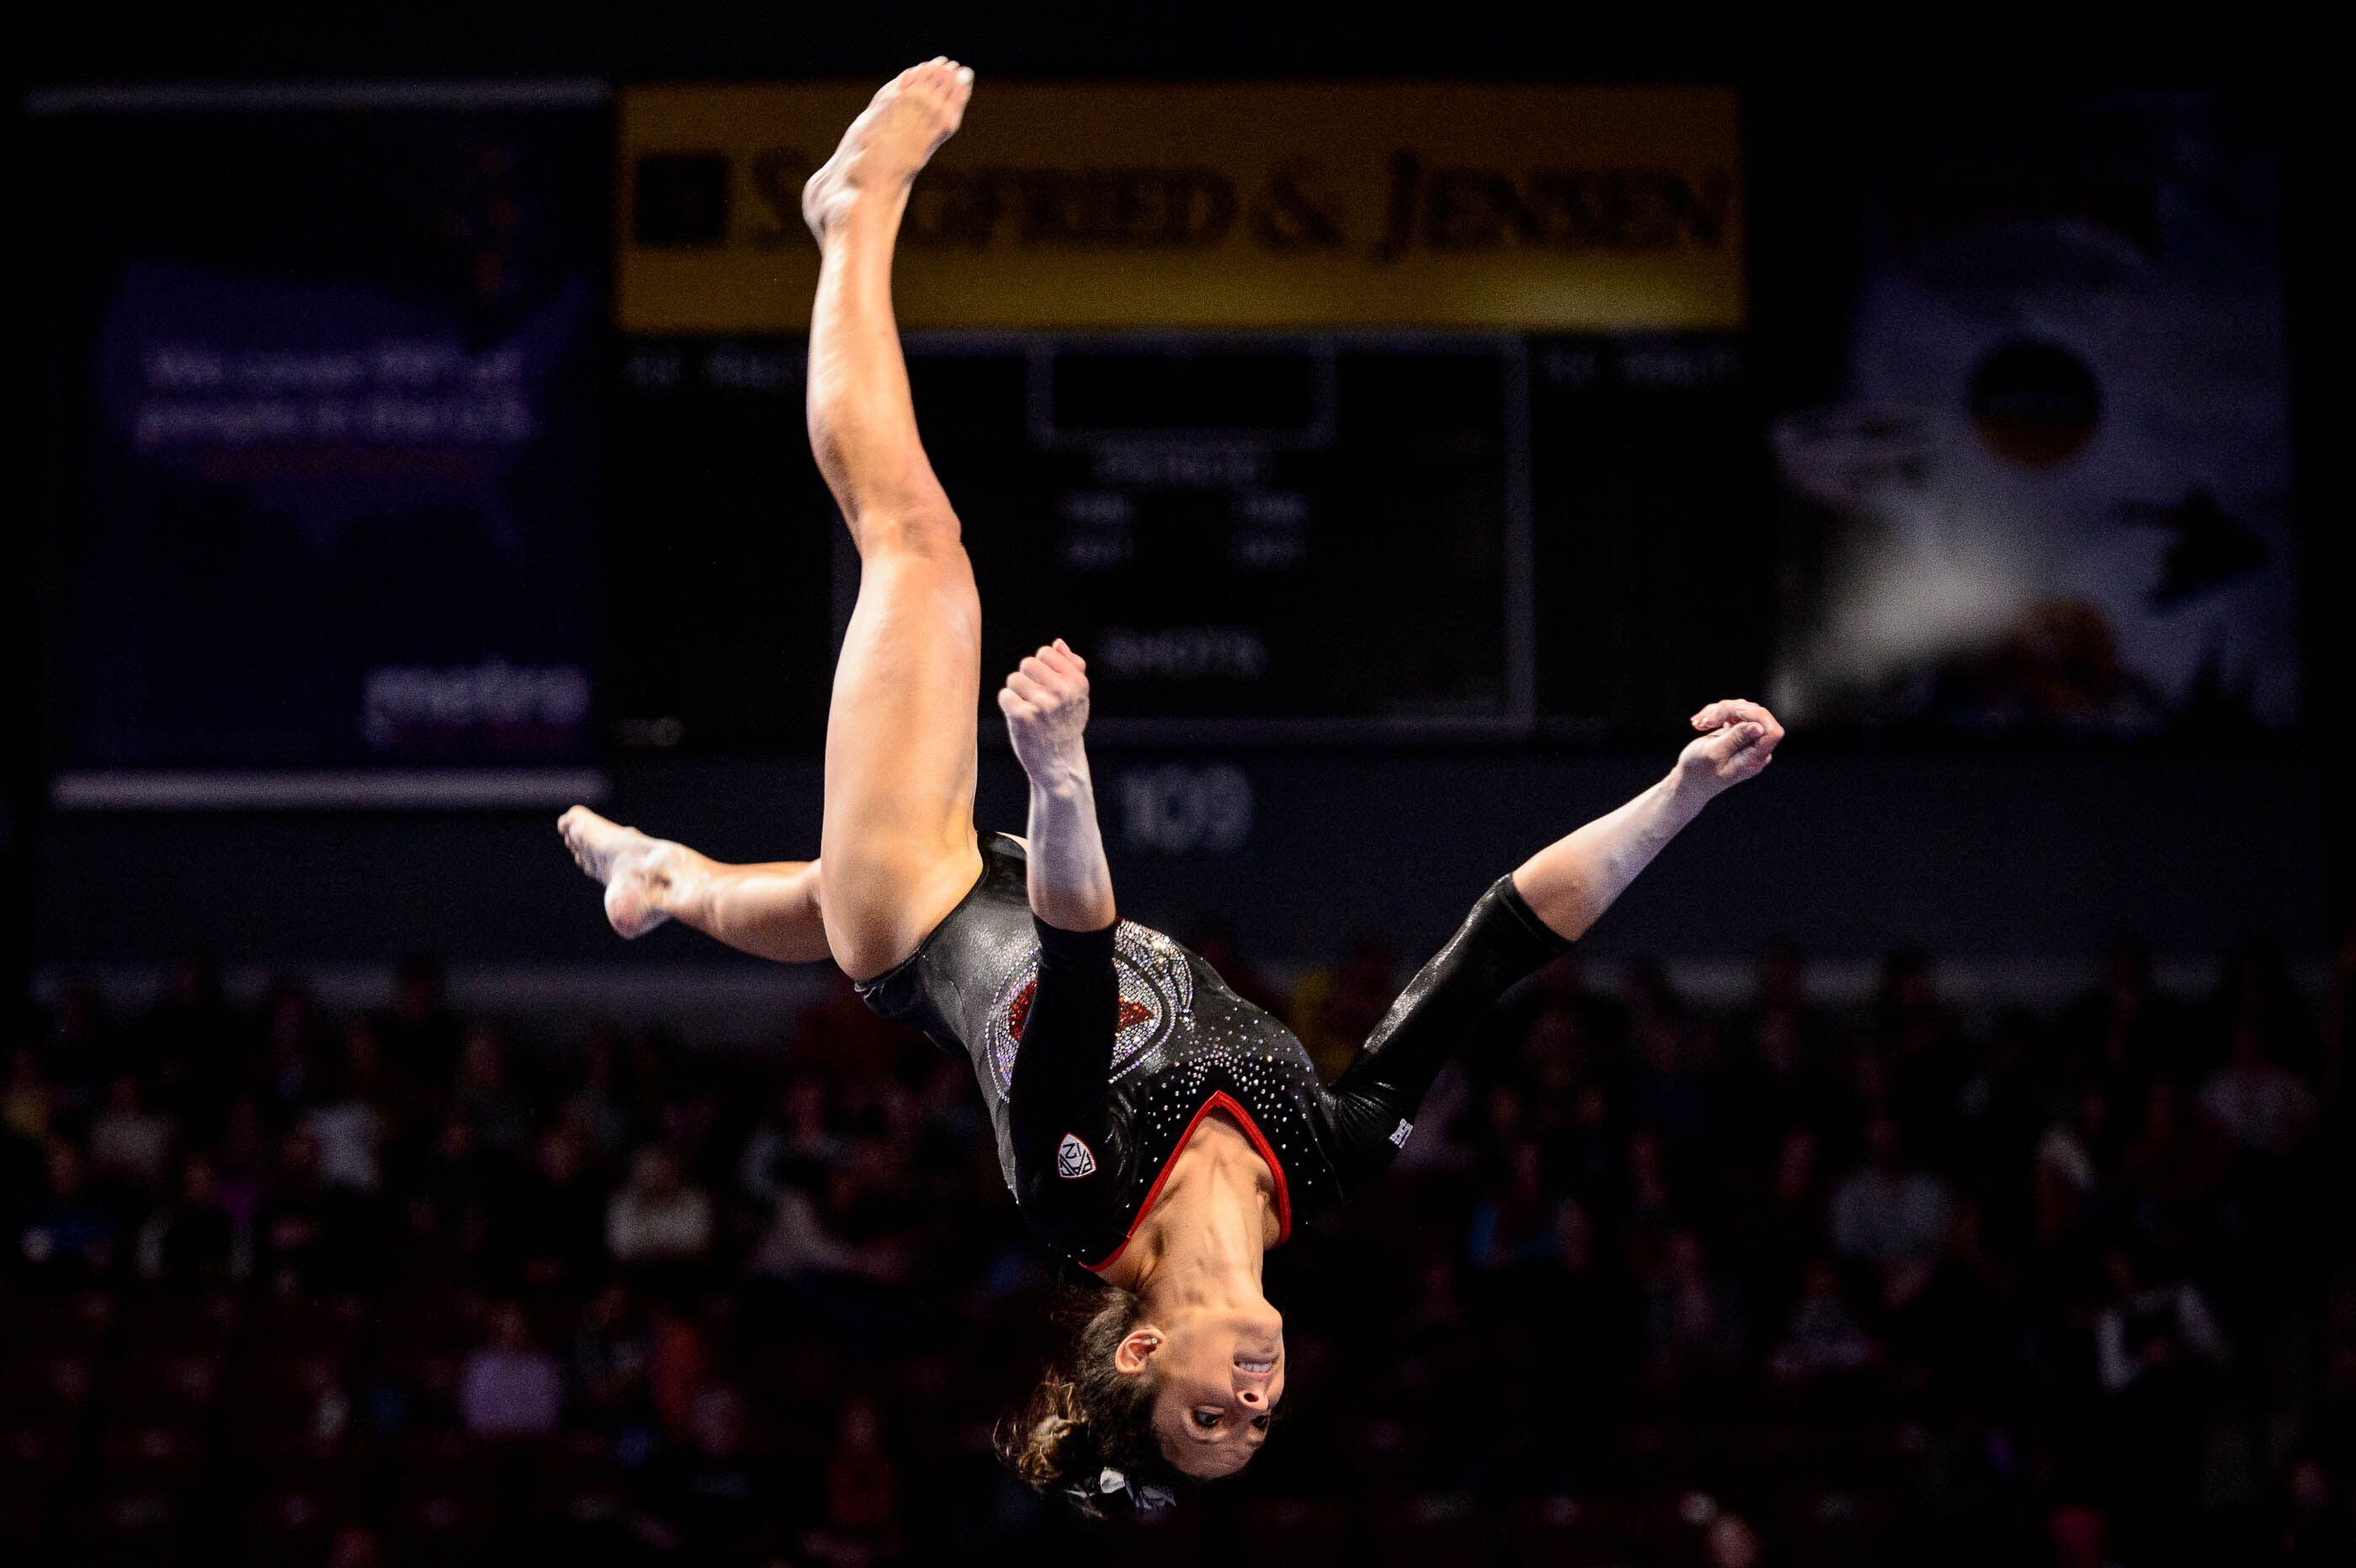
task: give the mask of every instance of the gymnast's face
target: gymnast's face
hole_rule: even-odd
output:
[[[1280,1315],[1265,1306],[1243,1311],[1197,1309],[1178,1313],[1155,1325],[1141,1325],[1121,1342],[1115,1363],[1124,1373],[1156,1376],[1159,1384],[1152,1420],[1164,1456],[1182,1472],[1200,1479],[1222,1478],[1240,1471],[1265,1441],[1272,1413],[1284,1391],[1286,1369]]]

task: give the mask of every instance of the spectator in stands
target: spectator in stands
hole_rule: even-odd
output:
[[[264,1093],[271,1104],[281,1109],[300,1104],[313,1093],[313,1076],[326,1051],[327,1027],[310,993],[289,980],[275,983],[263,1001],[262,1081],[250,1081],[238,1088]]]
[[[2352,1547],[2356,1549],[2356,1518],[2321,1459],[2311,1454],[2299,1456],[2292,1463],[2285,1486],[2275,1542],[2279,1561],[2288,1568],[2344,1568]]]
[[[1708,1568],[1757,1568],[1762,1561],[1762,1547],[1757,1533],[1742,1517],[1730,1511],[1721,1511],[1714,1517],[1704,1532]]]
[[[2302,1072],[2316,1064],[2318,1041],[2313,1020],[2279,944],[2267,936],[2249,936],[2235,943],[2226,954],[2206,1025],[2211,1040],[2230,1040],[2243,1025],[2254,1028],[2272,1061]]]
[[[1821,1379],[1860,1371],[1877,1359],[1879,1350],[1845,1299],[1838,1265],[1831,1257],[1820,1255],[1811,1261],[1804,1273],[1801,1290],[1783,1338],[1771,1355],[1769,1368],[1779,1381],[1804,1385]]]
[[[713,1218],[711,1200],[701,1189],[684,1182],[678,1157],[665,1145],[651,1143],[635,1156],[627,1182],[615,1192],[606,1212],[606,1241],[614,1257],[626,1264],[679,1262],[701,1258],[712,1243]]]
[[[1875,1007],[1871,1041],[1873,1059],[1886,1083],[1888,1114],[1928,1157],[1942,1157],[1948,1151],[1968,1065],[1957,1014],[1938,995],[1934,965],[1929,955],[1920,947],[1901,946],[1887,955]]]
[[[1237,995],[1275,1016],[1282,1016],[1289,1001],[1285,994],[1264,976],[1250,955],[1239,944],[1234,924],[1223,915],[1212,914],[1198,918],[1183,933],[1182,941],[1209,965]]]
[[[781,1282],[791,1283],[831,1275],[855,1275],[867,1273],[865,1253],[832,1230],[814,1196],[798,1187],[787,1187],[778,1193],[768,1227],[753,1258],[754,1272]]]
[[[1911,1296],[1922,1280],[1946,1231],[1951,1205],[1951,1192],[1943,1177],[1906,1164],[1898,1123],[1887,1114],[1875,1116],[1867,1128],[1865,1162],[1837,1187],[1830,1204],[1830,1235],[1836,1250],[1847,1259],[1871,1265],[1880,1272],[1886,1296],[1893,1304]]]
[[[2132,1088],[2156,1076],[2183,1072],[2185,1035],[2180,1011],[2156,989],[2149,954],[2138,941],[2123,940],[2105,956],[2101,984],[2076,1002],[2063,1014],[2060,1026],[2066,1046],[2084,1069],[2096,1072]]]
[[[2071,1505],[2055,1509],[2048,1525],[2053,1568],[2120,1568],[2106,1549],[2106,1520],[2101,1509],[2083,1505]]]
[[[2126,1246],[2114,1245],[2106,1259],[2114,1298],[2101,1310],[2096,1326],[2097,1371],[2103,1389],[2113,1395],[2127,1393],[2148,1377],[2171,1375],[2175,1369],[2195,1360],[2222,1367],[2229,1358],[2226,1344],[2204,1296],[2196,1285],[2178,1273],[2150,1283]]]
[[[1396,994],[1397,957],[1386,942],[1377,937],[1363,937],[1353,943],[1336,965],[1312,973],[1295,991],[1286,1021],[1301,1040],[1326,1082],[1337,1077],[1387,1010]]]
[[[251,1093],[239,1094],[230,1102],[210,1150],[216,1194],[241,1231],[250,1234],[269,1181],[270,1145],[258,1098]]]
[[[422,1245],[458,1273],[470,1277],[481,1273],[484,1249],[491,1240],[493,1210],[509,1190],[510,1169],[482,1148],[472,1123],[460,1113],[444,1115],[414,1183],[408,1206],[408,1225]]]
[[[691,1424],[695,1403],[712,1382],[713,1351],[701,1325],[691,1315],[669,1302],[658,1298],[650,1306],[648,1371],[648,1389],[651,1409],[664,1430],[675,1435],[686,1433]]]
[[[2263,1156],[2279,1157],[2290,1154],[2303,1143],[2318,1121],[2319,1107],[2316,1095],[2299,1077],[2277,1062],[2259,1022],[2246,1019],[2233,1026],[2230,1059],[2203,1083],[2199,1096],[2201,1111],[2240,1149]]]
[[[60,1139],[50,1141],[46,1152],[42,1189],[33,1201],[16,1234],[16,1261],[33,1281],[54,1287],[79,1285],[104,1278],[113,1264],[118,1233],[114,1221],[90,1190],[83,1157],[74,1146]]]
[[[1630,1135],[1626,1147],[1624,1208],[1621,1217],[1621,1227],[1630,1265],[1641,1275],[1648,1275],[1661,1265],[1661,1255],[1669,1236],[1680,1224],[1680,1206],[1671,1183],[1666,1146],[1658,1132],[1646,1126]]]
[[[718,1147],[724,1111],[720,1096],[709,1083],[694,1080],[680,1082],[664,1100],[657,1117],[656,1136],[678,1155],[682,1169],[699,1176],[732,1174],[739,1161],[723,1157]],[[891,1097],[905,1105],[906,1095],[895,1082],[874,1086],[878,1097]]]
[[[1542,1150],[1535,1142],[1525,1139],[1512,1146],[1488,1195],[1473,1208],[1467,1236],[1467,1253],[1474,1267],[1487,1272],[1555,1264],[1560,1256],[1569,1200],[1550,1190],[1545,1174]]]
[[[116,1048],[117,1034],[104,997],[86,976],[71,976],[64,982],[48,1011],[47,1038],[38,1054],[50,1062],[98,1063],[110,1060]]]
[[[579,1082],[563,1104],[563,1118],[585,1137],[595,1162],[601,1165],[618,1158],[633,1131],[633,1119],[618,1093],[619,1049],[610,1033],[602,1032],[592,1038],[580,1058]]]
[[[1747,1346],[1745,1328],[1734,1290],[1710,1272],[1702,1242],[1691,1230],[1680,1228],[1669,1233],[1658,1274],[1645,1283],[1645,1332],[1647,1370],[1657,1386],[1674,1390],[1732,1376],[1738,1369]]]
[[[640,1524],[640,1535],[659,1550],[696,1563],[748,1561],[775,1543],[778,1534],[777,1485],[750,1443],[750,1423],[744,1395],[733,1387],[720,1385],[703,1389],[693,1400],[684,1442],[666,1452],[657,1462],[648,1481],[651,1505]]]
[[[2109,1402],[2099,1446],[2119,1549],[2130,1561],[2165,1561],[2179,1552],[2199,1504],[2202,1463],[2220,1387],[2215,1373],[2228,1360],[2227,1347],[2205,1298],[2195,1285],[2172,1267],[2153,1271],[2136,1261],[2126,1246],[2113,1246],[2106,1260],[2113,1295],[2096,1319],[2096,1374]]]
[[[380,1030],[388,1057],[402,1072],[435,1085],[446,1083],[458,1051],[460,1023],[446,1003],[444,973],[439,960],[427,956],[413,956],[402,962],[395,978],[395,1002],[380,1022]]]
[[[1586,1072],[1591,1070],[1591,1052],[1580,1033],[1576,1017],[1564,1010],[1547,1010],[1534,1014],[1522,1032],[1515,1063],[1517,1080],[1527,1094],[1534,1112],[1529,1123],[1533,1134],[1550,1142],[1567,1129],[1576,1093]],[[1432,1121],[1432,1112],[1427,1107],[1423,1119]]]
[[[5,1083],[0,1083],[0,1132],[11,1134],[27,1144],[38,1145],[48,1140],[55,1106],[55,1093],[42,1068],[39,1053],[30,1046],[18,1046],[9,1053],[9,1065]]]
[[[454,1099],[456,1111],[469,1121],[487,1153],[519,1165],[529,1158],[534,1136],[534,1122],[530,1104],[512,1087],[506,1043],[497,1026],[481,1021],[465,1032]]]
[[[634,1416],[647,1401],[648,1367],[653,1343],[627,1288],[616,1281],[604,1286],[586,1303],[572,1341],[568,1371],[575,1403],[581,1411],[617,1422]]]
[[[739,1182],[747,1196],[774,1206],[787,1189],[788,1179],[808,1185],[844,1154],[848,1141],[829,1124],[826,1087],[814,1074],[795,1074],[772,1099],[767,1114],[748,1136],[739,1166]]]
[[[458,1402],[462,1423],[474,1435],[498,1438],[545,1436],[556,1431],[562,1408],[562,1375],[559,1361],[535,1341],[525,1309],[514,1302],[502,1302],[491,1309],[488,1338],[465,1359],[460,1376]]]
[[[881,1283],[906,1277],[913,1257],[926,1232],[938,1236],[938,1215],[927,1210],[920,1194],[907,1181],[911,1147],[910,1131],[904,1128],[898,1136],[856,1138],[843,1160],[829,1172],[820,1199],[827,1223],[858,1248],[857,1273],[866,1280]]]
[[[1894,1315],[1888,1326],[1894,1354],[1925,1381],[1968,1406],[2010,1372],[2018,1348],[2011,1285],[1991,1257],[1980,1203],[1966,1198],[1954,1204],[1946,1235],[1921,1291]]]
[[[894,1556],[903,1522],[898,1470],[884,1444],[881,1413],[871,1400],[856,1397],[844,1404],[833,1449],[824,1467],[825,1525],[821,1535],[831,1545],[856,1543],[876,1556]]]
[[[607,1254],[605,1230],[607,1202],[589,1165],[586,1138],[569,1120],[539,1135],[531,1175],[519,1182],[498,1219],[499,1248],[519,1276],[540,1287],[583,1284],[596,1277]]]
[[[2096,1239],[2103,1175],[2083,1122],[2107,1119],[2107,1099],[2098,1092],[2079,1094],[2076,1113],[2059,1118],[2047,1126],[2037,1141],[2031,1164],[2031,1232],[2039,1251],[2048,1257],[2086,1253]]]
[[[1789,1300],[1799,1285],[1799,1272],[1807,1258],[1819,1249],[1826,1233],[1826,1200],[1816,1132],[1802,1125],[1789,1129],[1774,1150],[1766,1180],[1746,1179],[1738,1183],[1730,1209],[1742,1220],[1728,1241],[1742,1261],[1759,1300]]]
[[[1958,1107],[1958,1140],[1953,1151],[1959,1179],[1985,1193],[1990,1185],[2012,1181],[2048,1125],[2055,1053],[2041,1019],[2021,1008],[2001,1011],[1962,1085]]]
[[[2181,1224],[2192,1217],[2193,1210],[2212,1193],[2223,1178],[2225,1148],[2214,1121],[2190,1113],[2182,1088],[2173,1077],[2152,1077],[2145,1093],[2140,1124],[2119,1162],[2124,1194],[2135,1204],[2136,1221],[2146,1231]]]
[[[222,994],[219,969],[209,953],[198,951],[184,955],[166,966],[161,997],[139,1019],[113,1064],[142,1074],[151,1083],[170,1087],[184,1083],[192,1071],[202,1072],[236,1058],[238,1024]]]
[[[282,1139],[277,1168],[260,1201],[254,1225],[257,1274],[263,1281],[283,1291],[317,1290],[336,1278],[341,1260],[332,1229],[333,1206],[327,1201],[320,1177],[318,1143],[309,1133],[298,1130]]]
[[[319,1073],[320,1087],[313,1104],[301,1114],[299,1123],[318,1145],[320,1178],[323,1186],[374,1195],[382,1183],[381,1151],[387,1130],[385,1116],[375,1102],[380,1051],[373,1028],[364,1020],[357,1020],[345,1035],[342,1061],[333,1070]]]
[[[1695,1053],[1687,1021],[1678,1008],[1658,1005],[1641,1005],[1630,1007],[1631,1066],[1626,1089],[1629,1115],[1639,1123],[1659,1130],[1669,1144],[1681,1148],[1706,1134],[1708,1115],[1704,1083],[1693,1060]]]
[[[1721,1075],[1723,1116],[1731,1142],[1745,1157],[1762,1160],[1775,1157],[1777,1143],[1794,1130],[1809,1130],[1838,1118],[1843,1111],[1837,1084],[1822,1068],[1816,1049],[1809,1043],[1807,1017],[1796,1008],[1778,1006],[1759,1008],[1739,1028]]]
[[[171,1167],[176,1130],[172,1119],[148,1107],[138,1076],[129,1071],[118,1071],[110,1077],[104,1103],[91,1121],[87,1143],[91,1175],[137,1193],[152,1195],[164,1190]]]
[[[335,1531],[326,1560],[327,1568],[381,1568],[384,1559],[382,1542],[373,1531],[359,1526],[347,1526]]]
[[[1597,1202],[1623,1191],[1625,1184],[1624,1149],[1619,1132],[1617,1113],[1606,1084],[1591,1078],[1579,1085],[1555,1141],[1558,1165],[1566,1189]]]
[[[179,1194],[157,1209],[141,1231],[138,1248],[139,1270],[144,1278],[182,1288],[225,1285],[242,1275],[247,1262],[241,1228],[217,1193],[212,1160],[199,1153],[183,1162]]]

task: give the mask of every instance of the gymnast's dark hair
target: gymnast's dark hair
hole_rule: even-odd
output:
[[[1110,1285],[1077,1292],[1066,1314],[1076,1331],[1063,1364],[1047,1371],[1021,1415],[997,1435],[997,1452],[1034,1491],[1065,1501],[1093,1519],[1130,1513],[1176,1495],[1192,1482],[1163,1457],[1151,1421],[1157,1380],[1121,1372],[1113,1362],[1116,1349],[1135,1326],[1141,1307],[1135,1294]],[[1122,1483],[1108,1487],[1101,1481],[1108,1470],[1118,1472]]]

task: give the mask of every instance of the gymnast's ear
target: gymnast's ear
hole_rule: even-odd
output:
[[[1149,1371],[1153,1357],[1162,1346],[1162,1337],[1159,1329],[1141,1326],[1133,1329],[1116,1345],[1112,1358],[1114,1368],[1123,1374],[1136,1376]]]

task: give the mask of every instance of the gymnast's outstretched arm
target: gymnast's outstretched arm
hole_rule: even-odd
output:
[[[1028,891],[1034,917],[1046,924],[1068,932],[1101,932],[1114,924],[1118,912],[1097,815],[1084,734],[1088,714],[1088,688],[1085,661],[1060,639],[1023,660],[1000,691],[999,701],[1015,752],[1030,781]]]
[[[1333,1088],[1332,1114],[1347,1170],[1355,1176],[1381,1168],[1410,1133],[1417,1106],[1437,1075],[1499,996],[1582,936],[1661,849],[1717,793],[1765,769],[1783,734],[1773,716],[1757,704],[1734,699],[1709,704],[1691,718],[1701,737],[1687,744],[1667,776],[1630,801],[1543,848],[1483,894],[1459,930],[1409,983]]]
[[[1771,712],[1757,702],[1731,699],[1711,703],[1692,716],[1691,724],[1703,734],[1685,748],[1668,775],[1624,805],[1537,852],[1513,873],[1514,887],[1545,924],[1563,939],[1575,940],[1584,934],[1668,841],[1695,817],[1708,801],[1732,784],[1756,775],[1767,766],[1785,731]]]
[[[605,904],[609,922],[624,937],[637,937],[672,919],[741,951],[779,963],[817,962],[830,957],[822,919],[819,861],[734,865],[715,861],[680,843],[657,839],[576,805],[560,818],[559,830],[583,869],[605,886]]]

